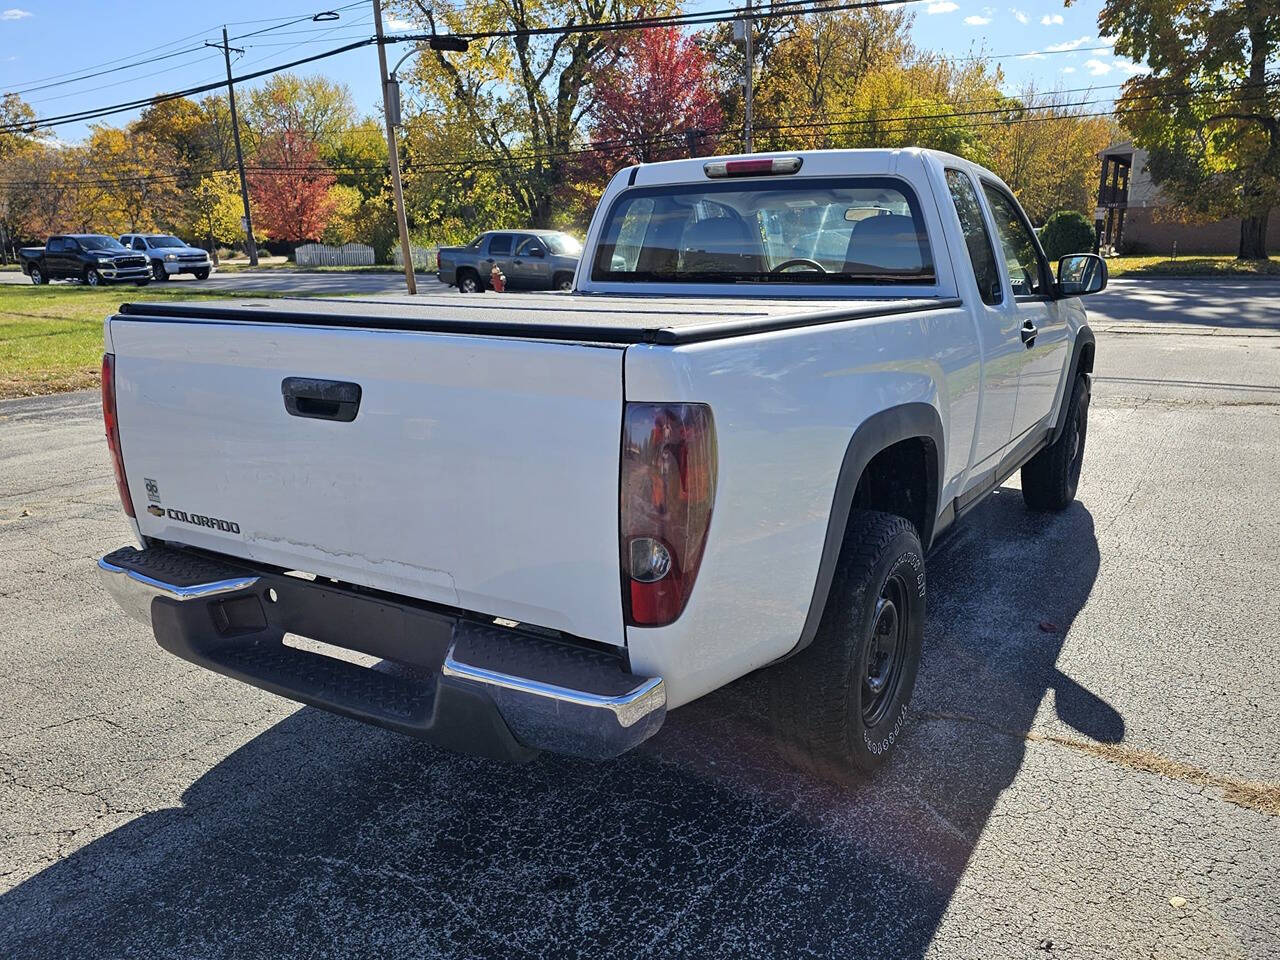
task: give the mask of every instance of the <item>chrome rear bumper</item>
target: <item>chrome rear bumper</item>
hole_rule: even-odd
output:
[[[665,720],[666,694],[662,678],[630,675],[617,655],[490,623],[412,601],[372,595],[322,581],[313,582],[165,546],[138,551],[126,547],[97,561],[103,585],[128,615],[152,627],[160,646],[185,659],[295,700],[465,751],[522,761],[541,749],[595,760],[617,756],[651,736]],[[288,632],[383,659],[372,669],[282,643]]]

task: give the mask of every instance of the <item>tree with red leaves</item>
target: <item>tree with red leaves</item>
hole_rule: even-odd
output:
[[[271,239],[296,242],[320,239],[335,209],[335,202],[330,192],[337,180],[320,158],[315,144],[298,131],[286,130],[262,142],[253,170],[247,176],[254,206],[254,227],[261,227]]]
[[[622,56],[595,78],[595,97],[590,116],[590,134],[593,145],[602,149],[587,155],[587,165],[607,174],[623,165],[664,160],[688,155],[692,144],[698,152],[707,152],[721,120],[710,61],[693,39],[674,27],[640,30],[623,41]]]

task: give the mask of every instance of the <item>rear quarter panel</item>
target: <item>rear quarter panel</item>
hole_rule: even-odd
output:
[[[939,502],[948,502],[964,482],[978,409],[980,358],[971,317],[961,308],[827,324],[675,347],[643,345],[628,348],[625,363],[626,400],[703,402],[712,406],[718,442],[718,483],[706,551],[688,607],[675,623],[665,628],[627,628],[632,669],[665,677],[671,706],[683,704],[790,652],[799,638],[812,598],[839,468],[855,429],[871,414],[906,403],[927,402],[939,412],[946,440]]]

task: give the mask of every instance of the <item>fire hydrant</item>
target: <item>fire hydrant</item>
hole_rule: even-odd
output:
[[[490,275],[490,287],[495,292],[502,293],[505,289],[506,278],[497,265],[492,268]]]

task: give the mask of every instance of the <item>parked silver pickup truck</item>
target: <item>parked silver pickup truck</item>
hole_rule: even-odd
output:
[[[927,553],[948,529],[1017,471],[1029,510],[1062,511],[1074,501],[1084,456],[1095,345],[1080,298],[1105,287],[1106,264],[1089,253],[1049,263],[1013,193],[990,172],[957,156],[921,150],[866,150],[691,159],[626,168],[608,185],[590,227],[574,293],[495,300],[444,295],[360,300],[126,303],[106,324],[103,408],[122,501],[138,540],[99,561],[106,586],[175,655],[281,695],[463,750],[522,761],[540,749],[599,759],[615,756],[652,736],[670,711],[760,668],[770,677],[769,712],[786,755],[809,769],[867,772],[882,764],[902,737],[924,637]],[[289,642],[293,634],[331,645],[331,657]],[[353,651],[381,659],[375,668],[344,658]]]
[[[571,290],[582,249],[578,240],[563,232],[548,230],[526,230],[522,231],[492,231],[482,234],[466,247],[443,247],[438,254],[438,278],[443,284],[455,286],[463,293],[481,292],[489,286],[492,270],[496,267],[506,279],[507,286],[514,289]]]

